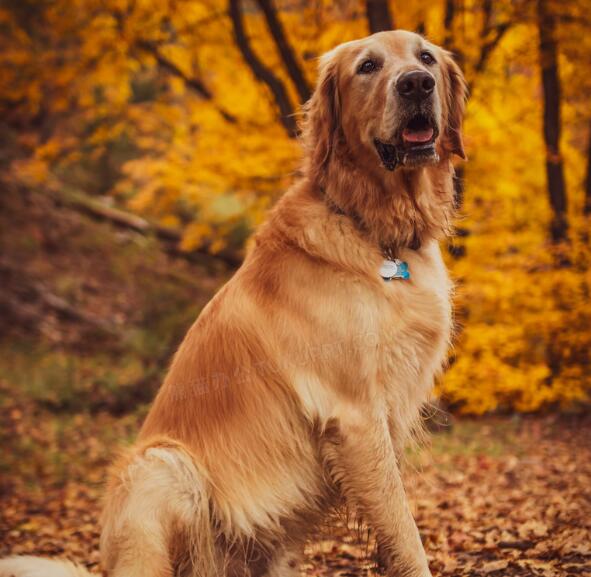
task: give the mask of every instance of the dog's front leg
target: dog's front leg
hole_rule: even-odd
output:
[[[357,511],[376,534],[381,555],[388,575],[402,575],[412,577],[429,577],[430,573],[427,560],[417,527],[412,516],[406,496],[388,426],[385,412],[380,408],[365,410],[360,407],[350,405],[339,413],[336,422],[336,436],[327,445],[327,460],[338,484],[342,489],[349,505]]]

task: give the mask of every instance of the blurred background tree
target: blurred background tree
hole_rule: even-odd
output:
[[[436,0],[432,2],[372,0],[5,0],[0,7],[0,173],[3,196],[0,314],[6,319],[0,362],[16,382],[36,383],[35,394],[56,405],[88,402],[121,410],[151,397],[169,355],[203,302],[240,261],[248,236],[298,171],[297,114],[313,88],[317,56],[339,43],[392,27],[416,30],[453,52],[464,70],[471,90],[465,129],[470,161],[457,167],[458,236],[448,248],[449,263],[458,282],[458,336],[449,371],[437,390],[452,408],[465,412],[575,407],[588,402],[591,389],[590,219],[591,215],[591,33],[587,2],[546,0]]]

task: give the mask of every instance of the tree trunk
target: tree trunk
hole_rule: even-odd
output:
[[[366,0],[366,12],[370,33],[374,33],[394,29],[394,22],[389,7],[388,0]]]
[[[464,55],[460,48],[456,48],[455,35],[455,23],[458,16],[458,7],[461,15],[462,6],[457,6],[457,0],[446,0],[445,4],[444,19],[443,23],[445,32],[443,44],[445,48],[453,53],[456,60],[461,67],[463,67],[464,61]],[[464,166],[460,165],[456,167],[453,180],[454,194],[454,207],[459,211],[462,207],[464,200]],[[466,256],[465,244],[458,244],[453,238],[447,245],[448,252],[453,258],[458,260]],[[455,238],[463,238],[469,236],[470,232],[466,227],[458,225],[455,230]]]
[[[268,87],[272,94],[280,114],[280,120],[286,131],[290,137],[295,138],[298,133],[297,123],[295,117],[295,110],[291,102],[286,88],[284,84],[258,57],[251,46],[244,27],[241,3],[241,0],[230,0],[228,12],[233,25],[235,41],[244,59],[257,79]]]
[[[463,67],[465,60],[463,51],[456,46],[454,31],[456,18],[458,17],[457,0],[446,0],[445,4],[444,19],[444,47],[453,53],[455,59],[460,67]],[[464,171],[464,166],[460,165],[456,169],[453,182],[454,186],[454,205],[458,210],[462,207],[464,199],[464,187],[463,183]]]
[[[463,165],[460,165],[455,168],[455,172],[453,180],[454,188],[454,205],[456,209],[461,209],[463,205],[464,201],[464,175],[465,171]]]
[[[537,4],[539,37],[540,63],[542,76],[543,98],[543,125],[546,150],[546,164],[547,184],[550,203],[553,213],[550,228],[550,234],[553,243],[559,243],[566,240],[568,235],[567,208],[566,190],[564,177],[563,164],[559,146],[561,125],[560,112],[560,101],[561,95],[558,65],[558,48],[556,38],[556,20],[549,8],[547,0],[538,0]]]
[[[587,169],[585,187],[585,197],[584,214],[591,217],[591,119],[589,122],[589,134],[588,138],[587,159]]]
[[[307,102],[311,95],[311,89],[299,64],[292,47],[288,41],[283,27],[277,15],[273,0],[257,0],[257,2],[263,12],[267,24],[278,50],[288,74],[295,86],[301,103]]]
[[[443,46],[448,50],[453,51],[454,43],[454,30],[453,30],[456,12],[455,0],[446,0],[445,4],[444,21],[444,28],[445,29]]]

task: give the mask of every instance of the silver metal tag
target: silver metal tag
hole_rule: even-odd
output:
[[[392,279],[399,279],[406,280],[410,279],[410,274],[407,262],[402,261],[398,259],[385,259],[380,268],[380,275],[384,280],[388,281]]]
[[[379,271],[381,277],[385,279],[389,280],[396,276],[396,274],[398,271],[398,266],[396,262],[388,259],[385,259],[382,264]]]

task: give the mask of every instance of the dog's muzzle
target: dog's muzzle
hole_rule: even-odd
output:
[[[387,170],[392,171],[399,166],[405,166],[409,168],[413,168],[424,165],[436,163],[439,159],[435,146],[435,142],[438,135],[438,130],[435,122],[429,116],[422,114],[416,114],[403,126],[396,138],[389,142],[374,138],[374,144],[383,165]]]

